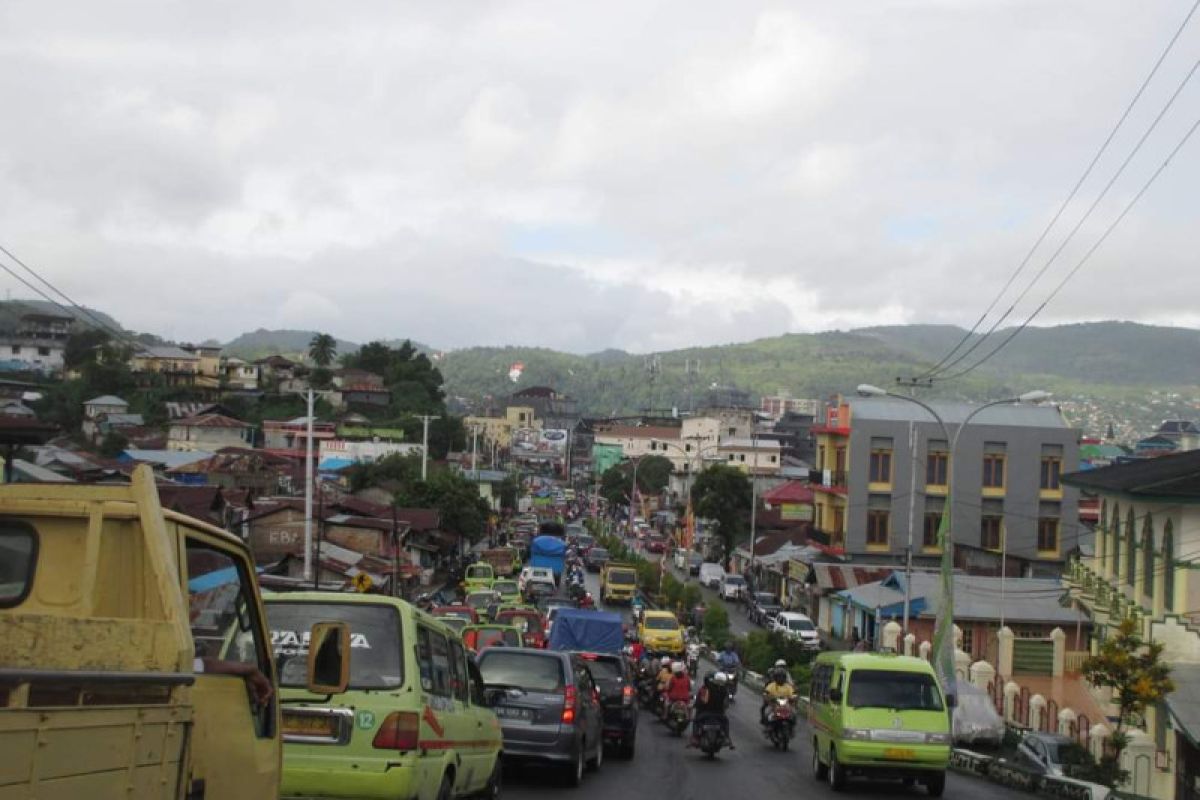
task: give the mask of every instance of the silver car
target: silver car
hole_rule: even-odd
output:
[[[520,648],[489,648],[480,653],[477,660],[490,706],[501,721],[505,761],[550,764],[563,767],[568,786],[580,786],[586,768],[599,769],[603,759],[603,715],[598,688],[585,662],[577,656],[568,653]]]

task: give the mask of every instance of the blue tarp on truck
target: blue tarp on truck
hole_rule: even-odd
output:
[[[624,633],[622,616],[616,613],[586,610],[561,609],[556,613],[548,647],[553,650],[568,651],[579,651],[620,654],[624,649]]]
[[[564,567],[566,544],[563,540],[552,536],[539,536],[533,539],[530,548],[530,559],[529,564],[534,567],[548,568],[552,570],[556,578],[561,577]]]

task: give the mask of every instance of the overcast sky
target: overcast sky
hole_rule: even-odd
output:
[[[229,338],[258,327],[318,328],[355,341],[408,336],[440,347],[533,343],[578,352],[613,347],[647,351],[805,331],[908,322],[972,323],[1014,269],[1087,163],[1186,13],[1192,0],[879,0],[760,3],[752,0],[465,2],[229,2],[5,1],[0,11],[0,241],[77,300],[110,313],[128,327],[179,339]],[[1199,326],[1196,244],[1198,136],[1043,316],[1042,323],[1110,318]],[[1020,309],[1028,311],[1084,252],[1200,113],[1197,77],[1099,209]],[[1065,221],[1074,223],[1200,54],[1200,19],[1194,19]],[[1061,234],[1031,262],[1030,276],[1061,241]],[[0,273],[0,288],[29,293]]]

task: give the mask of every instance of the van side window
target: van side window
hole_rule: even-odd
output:
[[[471,659],[466,660],[470,683],[470,694],[472,705],[483,708],[488,707],[487,699],[481,674],[475,661]]]
[[[433,674],[434,670],[433,665],[431,635],[429,629],[418,625],[417,634],[417,657],[422,691],[433,691]]]
[[[190,624],[197,658],[209,658],[257,665],[266,675],[271,674],[265,644],[260,638],[256,607],[247,588],[248,577],[242,564],[227,553],[189,538],[186,549]]]
[[[467,672],[465,650],[460,640],[451,639],[449,643],[450,649],[450,660],[451,686],[453,697],[465,703],[468,699],[468,689],[469,677]]]
[[[419,630],[419,637],[427,640],[426,645],[420,649],[427,651],[429,663],[428,671],[430,678],[427,690],[442,697],[452,697],[449,646],[445,636],[441,633],[421,626]],[[422,683],[424,689],[426,682],[425,677],[426,669],[422,664]]]
[[[32,586],[37,553],[37,539],[35,531],[22,523],[12,522],[0,523],[0,608],[18,605],[26,598]]]

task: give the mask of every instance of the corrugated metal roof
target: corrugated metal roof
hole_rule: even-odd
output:
[[[118,405],[128,407],[129,403],[118,397],[113,395],[103,395],[84,402],[84,405]]]
[[[1064,429],[1068,427],[1058,408],[1048,404],[1009,404],[994,406],[979,413],[971,422],[975,425],[985,425],[1054,428]],[[927,411],[914,403],[892,398],[867,397],[849,399],[851,410],[851,426],[854,420],[874,420],[932,422]],[[978,408],[978,404],[933,401],[928,403],[948,425],[960,424],[972,411]]]
[[[1015,623],[1028,622],[1065,624],[1088,623],[1087,618],[1078,611],[1061,605],[1060,600],[1066,589],[1058,579],[1014,578],[955,574],[953,578],[954,592],[954,618],[959,619],[994,620],[1002,603],[1006,621]],[[936,617],[940,606],[941,595],[940,576],[935,572],[913,572],[911,597],[923,603],[919,616]],[[893,596],[878,592],[875,587],[882,586],[903,598],[904,572],[893,568],[892,574],[884,580],[845,590],[860,605],[871,607],[875,600]],[[893,600],[880,605],[892,605]]]
[[[213,453],[206,451],[143,450],[133,449],[126,449],[123,454],[123,459],[160,465],[169,470],[185,465],[212,458]]]

